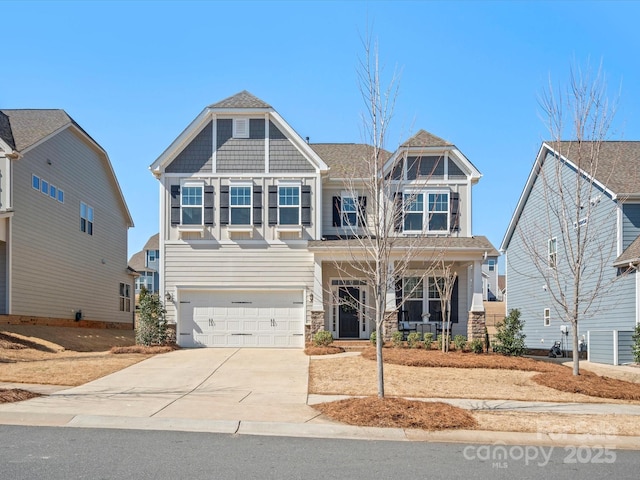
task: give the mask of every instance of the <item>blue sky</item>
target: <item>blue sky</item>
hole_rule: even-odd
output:
[[[9,2],[0,0],[0,11],[4,21],[0,84],[0,108],[63,108],[106,149],[109,154],[136,225],[129,233],[129,256],[141,249],[148,237],[158,231],[158,184],[147,168],[204,107],[245,89],[272,105],[298,133],[314,142],[361,142],[362,101],[357,87],[356,68],[363,51],[361,37],[369,24],[378,42],[386,74],[401,68],[400,92],[386,147],[391,150],[421,127],[456,144],[484,175],[474,190],[473,233],[487,236],[498,248],[542,140],[548,137],[537,100],[551,80],[555,85],[566,85],[571,64],[602,63],[613,98],[619,95],[619,107],[611,139],[640,140],[640,38],[637,34],[640,2],[505,2],[335,1],[313,2],[123,2]]]

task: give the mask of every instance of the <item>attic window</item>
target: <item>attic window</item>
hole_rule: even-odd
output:
[[[233,138],[249,138],[249,118],[237,118],[233,120]]]

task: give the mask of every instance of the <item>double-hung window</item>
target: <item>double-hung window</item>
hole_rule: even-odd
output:
[[[232,185],[230,188],[230,225],[251,225],[252,195],[252,187],[249,185]]]
[[[543,314],[543,325],[546,326],[550,326],[550,310],[549,308],[545,308]]]
[[[120,283],[119,289],[120,299],[120,311],[127,312],[131,312],[131,301],[130,284]]]
[[[488,261],[488,271],[492,272],[495,271],[495,260],[491,259],[489,260]]]
[[[421,232],[423,229],[424,205],[424,194],[420,193],[404,193],[404,232]]]
[[[429,305],[430,321],[442,321],[442,309],[440,293],[444,288],[444,279],[440,277],[430,277],[428,284],[428,299]]]
[[[355,197],[348,195],[342,195],[341,202],[341,222],[342,226],[349,226],[354,227],[358,226],[358,201]]]
[[[405,192],[403,196],[404,213],[403,220],[404,231],[416,233],[419,232],[428,233],[449,232],[449,191],[429,191],[417,192],[413,192]]]
[[[278,216],[279,214],[278,224],[283,225],[300,225],[300,185],[279,185],[278,190]]]
[[[408,313],[402,320],[415,322],[416,321],[423,321],[422,313],[423,314],[424,291],[422,278],[418,277],[405,277],[403,280],[403,288],[404,310]]]
[[[80,231],[93,236],[94,211],[92,207],[88,205],[81,201],[80,206]]]
[[[557,264],[557,238],[555,237],[548,240],[548,264],[549,268],[556,268]]]
[[[181,196],[181,225],[203,225],[203,188],[202,184],[192,184],[186,183],[182,185],[180,192]]]
[[[449,230],[449,218],[448,220],[449,212],[449,192],[434,192],[432,193],[428,193],[428,232],[440,232]]]

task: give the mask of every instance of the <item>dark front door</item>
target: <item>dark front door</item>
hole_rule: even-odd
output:
[[[339,287],[339,338],[359,338],[359,321],[360,299],[360,289],[356,287]]]

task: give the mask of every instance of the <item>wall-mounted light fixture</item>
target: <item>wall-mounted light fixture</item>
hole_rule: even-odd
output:
[[[165,298],[167,302],[171,302],[173,299],[172,294],[170,292],[166,292],[165,294]]]
[[[48,165],[52,165],[52,161],[49,159],[48,158],[46,162],[47,164]]]

